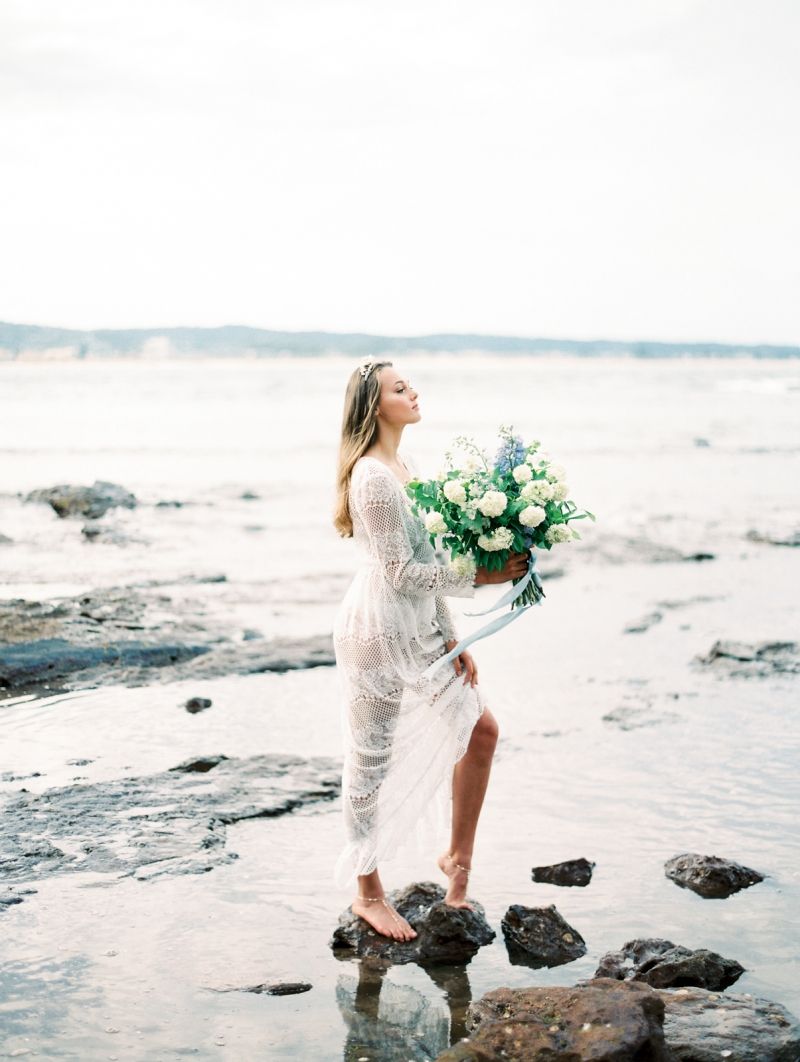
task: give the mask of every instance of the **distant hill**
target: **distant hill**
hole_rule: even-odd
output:
[[[139,358],[235,357],[310,356],[337,354],[360,356],[393,354],[474,352],[501,355],[564,353],[583,356],[620,355],[641,358],[692,356],[783,358],[800,357],[800,347],[790,346],[707,343],[673,343],[646,341],[578,340],[463,334],[439,334],[407,337],[383,336],[360,333],[284,332],[234,325],[212,328],[120,329],[84,331],[0,322],[0,360]]]

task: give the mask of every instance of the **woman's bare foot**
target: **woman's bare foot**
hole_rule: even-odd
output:
[[[395,909],[388,901],[382,902],[374,900],[363,900],[358,896],[351,904],[352,912],[366,921],[380,934],[402,941],[406,941],[417,937],[417,932]]]
[[[449,885],[444,900],[445,904],[474,911],[473,906],[466,901],[466,894],[468,874],[454,865],[458,862],[465,866],[470,866],[469,862],[460,859],[456,859],[449,853],[443,853],[437,860],[438,866],[449,879]]]

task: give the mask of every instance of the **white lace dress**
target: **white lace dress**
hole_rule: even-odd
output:
[[[411,508],[410,500],[397,476],[382,461],[365,455],[356,462],[351,477],[350,503],[354,539],[363,560],[342,601],[334,623],[333,638],[341,696],[343,751],[342,799],[346,841],[334,868],[335,884],[344,888],[414,841],[420,853],[431,829],[447,844],[450,825],[453,767],[466,751],[474,726],[485,707],[480,685],[472,686],[456,673],[452,661],[440,667],[428,681],[421,677],[427,665],[447,652],[445,641],[458,638],[445,596],[474,597],[473,576],[456,574],[448,565],[437,563],[427,530]],[[413,476],[417,474],[414,460],[399,455]]]

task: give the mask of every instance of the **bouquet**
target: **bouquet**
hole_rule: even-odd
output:
[[[563,467],[550,462],[549,455],[541,450],[538,439],[526,446],[510,425],[499,427],[500,445],[493,462],[469,437],[459,435],[454,441],[455,452],[465,455],[462,467],[454,467],[454,450],[445,451],[446,465],[432,481],[411,480],[406,486],[413,508],[422,520],[434,546],[437,535],[442,535],[443,546],[450,550],[452,567],[464,573],[480,566],[492,571],[501,569],[512,551],[521,553],[528,549],[548,549],[581,537],[569,523],[588,517],[594,521],[595,515],[586,510],[578,513],[576,504],[567,498],[568,490]],[[528,574],[513,584],[524,583],[524,588],[505,596],[501,603],[510,601],[512,609],[539,603],[544,594],[538,574],[534,572],[535,557],[532,551]]]

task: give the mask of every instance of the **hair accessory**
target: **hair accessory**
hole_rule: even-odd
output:
[[[374,358],[370,357],[362,362],[358,368],[363,379],[367,378],[369,374],[375,367],[377,363]]]

